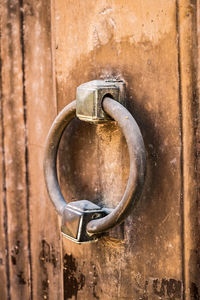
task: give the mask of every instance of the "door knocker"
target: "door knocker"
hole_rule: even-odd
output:
[[[46,142],[44,160],[44,172],[45,180],[49,196],[57,211],[62,216],[62,233],[68,238],[78,243],[93,241],[97,239],[102,234],[123,221],[130,212],[141,193],[144,182],[146,161],[144,142],[139,127],[130,112],[123,106],[125,85],[123,81],[107,80],[96,80],[80,85],[77,89],[77,95],[76,100],[67,105],[58,115],[51,126]],[[60,141],[63,133],[70,121],[76,117],[87,122],[96,123],[108,122],[111,120],[116,120],[125,137],[127,143],[130,161],[130,167],[129,176],[125,192],[119,204],[113,209],[103,208],[87,200],[81,200],[67,203],[63,196],[59,185],[57,173],[57,154]]]

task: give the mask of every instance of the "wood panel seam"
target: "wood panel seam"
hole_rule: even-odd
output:
[[[5,156],[5,146],[4,141],[5,135],[4,128],[3,107],[3,99],[2,94],[3,96],[2,83],[2,58],[1,54],[2,30],[2,25],[1,23],[0,30],[0,100],[1,98],[0,105],[0,110],[1,126],[2,130],[1,134],[2,146],[2,172],[3,176],[2,177],[3,195],[3,204],[4,210],[3,221],[4,227],[5,241],[5,245],[7,250],[5,254],[6,258],[6,266],[7,286],[7,299],[9,300],[11,299],[10,292],[10,275],[9,256],[9,252],[8,231],[8,215],[7,211],[8,211],[7,205],[6,184],[6,177]]]
[[[25,172],[26,194],[27,215],[27,219],[28,245],[28,252],[30,279],[30,299],[32,300],[33,299],[33,295],[32,268],[31,245],[31,234],[30,225],[31,227],[30,220],[30,213],[29,192],[29,172],[28,174],[29,169],[28,144],[27,122],[26,100],[25,76],[25,58],[24,37],[24,15],[23,4],[23,0],[20,0],[20,40],[22,56],[22,76],[23,100],[23,107],[24,129],[24,135],[25,157]]]
[[[196,247],[198,231],[197,233],[197,229],[197,167],[196,150],[197,152],[198,110],[199,104],[198,104],[197,81],[197,45],[197,1],[187,0],[177,1],[178,21],[178,38],[179,60],[179,75],[181,79],[179,83],[181,90],[181,103],[180,101],[182,136],[182,173],[183,189],[182,216],[182,237],[183,261],[184,299],[192,299],[198,292],[198,280],[194,279],[198,276],[197,263]],[[197,290],[195,293],[194,289],[194,285]]]
[[[184,259],[185,255],[184,236],[184,190],[183,169],[184,160],[183,153],[183,146],[184,148],[183,141],[183,126],[182,107],[183,103],[182,102],[182,88],[181,67],[180,46],[180,28],[179,9],[179,5],[178,0],[176,0],[176,23],[177,43],[177,54],[178,74],[178,82],[179,106],[180,114],[179,112],[180,130],[180,143],[181,147],[180,154],[180,168],[181,172],[180,195],[180,205],[181,225],[181,241],[182,245],[181,249],[182,257],[182,272],[183,292],[183,300],[185,300],[185,270]]]

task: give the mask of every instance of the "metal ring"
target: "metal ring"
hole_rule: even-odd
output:
[[[121,128],[126,140],[128,147],[130,162],[130,166],[129,177],[125,192],[119,204],[106,216],[102,218],[90,221],[87,225],[87,232],[92,235],[104,232],[122,222],[127,215],[129,214],[131,209],[140,195],[144,181],[146,161],[145,149],[143,139],[139,128],[135,120],[125,107],[116,101],[108,97],[105,97],[102,104],[104,111],[116,121]],[[62,216],[63,209],[67,204],[61,192],[57,175],[57,152],[62,135],[65,129],[70,122],[76,115],[76,101],[73,101],[60,112],[53,123],[48,135],[46,143],[44,159],[44,173],[47,189],[50,197],[58,213]]]

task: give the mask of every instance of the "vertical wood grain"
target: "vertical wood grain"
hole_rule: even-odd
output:
[[[21,7],[18,1],[11,0],[1,2],[1,48],[2,70],[2,90],[3,134],[4,153],[5,165],[5,198],[7,210],[7,237],[8,264],[9,270],[7,270],[9,284],[7,299],[30,299],[30,262],[28,237],[29,231],[27,204],[27,194],[28,190],[26,177],[27,175],[26,156],[25,151],[26,146],[25,129],[24,85],[23,68],[23,56],[22,33],[22,28],[20,11]]]
[[[8,299],[10,291],[9,276],[9,258],[7,250],[8,248],[8,238],[7,225],[8,227],[7,220],[7,211],[6,192],[5,187],[6,189],[5,166],[5,162],[4,143],[4,139],[3,116],[2,93],[2,67],[1,58],[0,65],[0,100],[1,98],[0,107],[0,158],[1,156],[0,163],[0,200],[1,198],[0,205],[0,279],[1,277],[0,284],[0,299]],[[1,35],[0,37],[0,58],[1,56]],[[2,4],[0,7],[0,13],[2,13]],[[0,26],[2,32],[2,22]]]
[[[25,75],[26,99],[27,121],[28,157],[29,185],[30,220],[31,228],[32,286],[33,293],[32,296],[34,300],[45,299],[62,299],[62,284],[61,261],[60,229],[58,223],[58,216],[47,194],[43,174],[43,157],[45,140],[49,129],[56,115],[57,110],[56,99],[54,92],[53,68],[51,48],[51,10],[50,1],[34,1],[30,2],[25,0],[23,3],[24,25]]]
[[[198,48],[197,31],[199,24],[197,23],[199,10],[198,1],[185,0],[177,1],[178,24],[179,64],[180,108],[182,132],[182,177],[183,183],[182,204],[181,208],[183,213],[182,226],[183,240],[182,247],[183,259],[184,295],[184,299],[188,300],[193,299],[198,299],[200,296],[200,271],[198,266],[199,256],[199,250],[198,246],[199,240],[198,215],[198,188],[199,174],[198,157],[199,129],[199,108],[198,85]]]
[[[196,164],[197,184],[197,198],[198,204],[197,217],[197,219],[198,217],[196,230],[197,234],[197,261],[200,261],[200,209],[200,1],[198,0],[197,3],[196,15],[197,21],[197,85],[198,105],[198,109],[196,115],[197,126],[196,133]],[[200,286],[198,286],[196,283],[191,286],[194,295],[196,294],[199,298],[200,292]],[[200,278],[200,269],[198,268],[196,273],[197,275],[197,280]],[[200,285],[200,282],[198,281],[199,284]]]

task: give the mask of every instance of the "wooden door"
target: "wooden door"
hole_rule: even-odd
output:
[[[134,299],[139,300],[200,299],[199,243],[199,98],[198,94],[199,78],[198,48],[199,2],[186,0],[87,1],[26,1],[3,0],[1,4],[1,145],[1,183],[0,263],[0,299]],[[147,171],[145,185],[141,199],[124,223],[109,231],[108,235],[95,243],[78,245],[61,236],[59,218],[50,202],[45,188],[42,169],[45,138],[56,114],[75,98],[77,86],[89,80],[112,78],[125,80],[127,89],[126,106],[136,120],[143,134],[147,157]],[[63,136],[59,153],[59,176],[63,194],[68,201],[85,199],[108,206],[115,207],[122,197],[128,177],[129,161],[125,140],[117,125],[94,125],[74,120]]]

